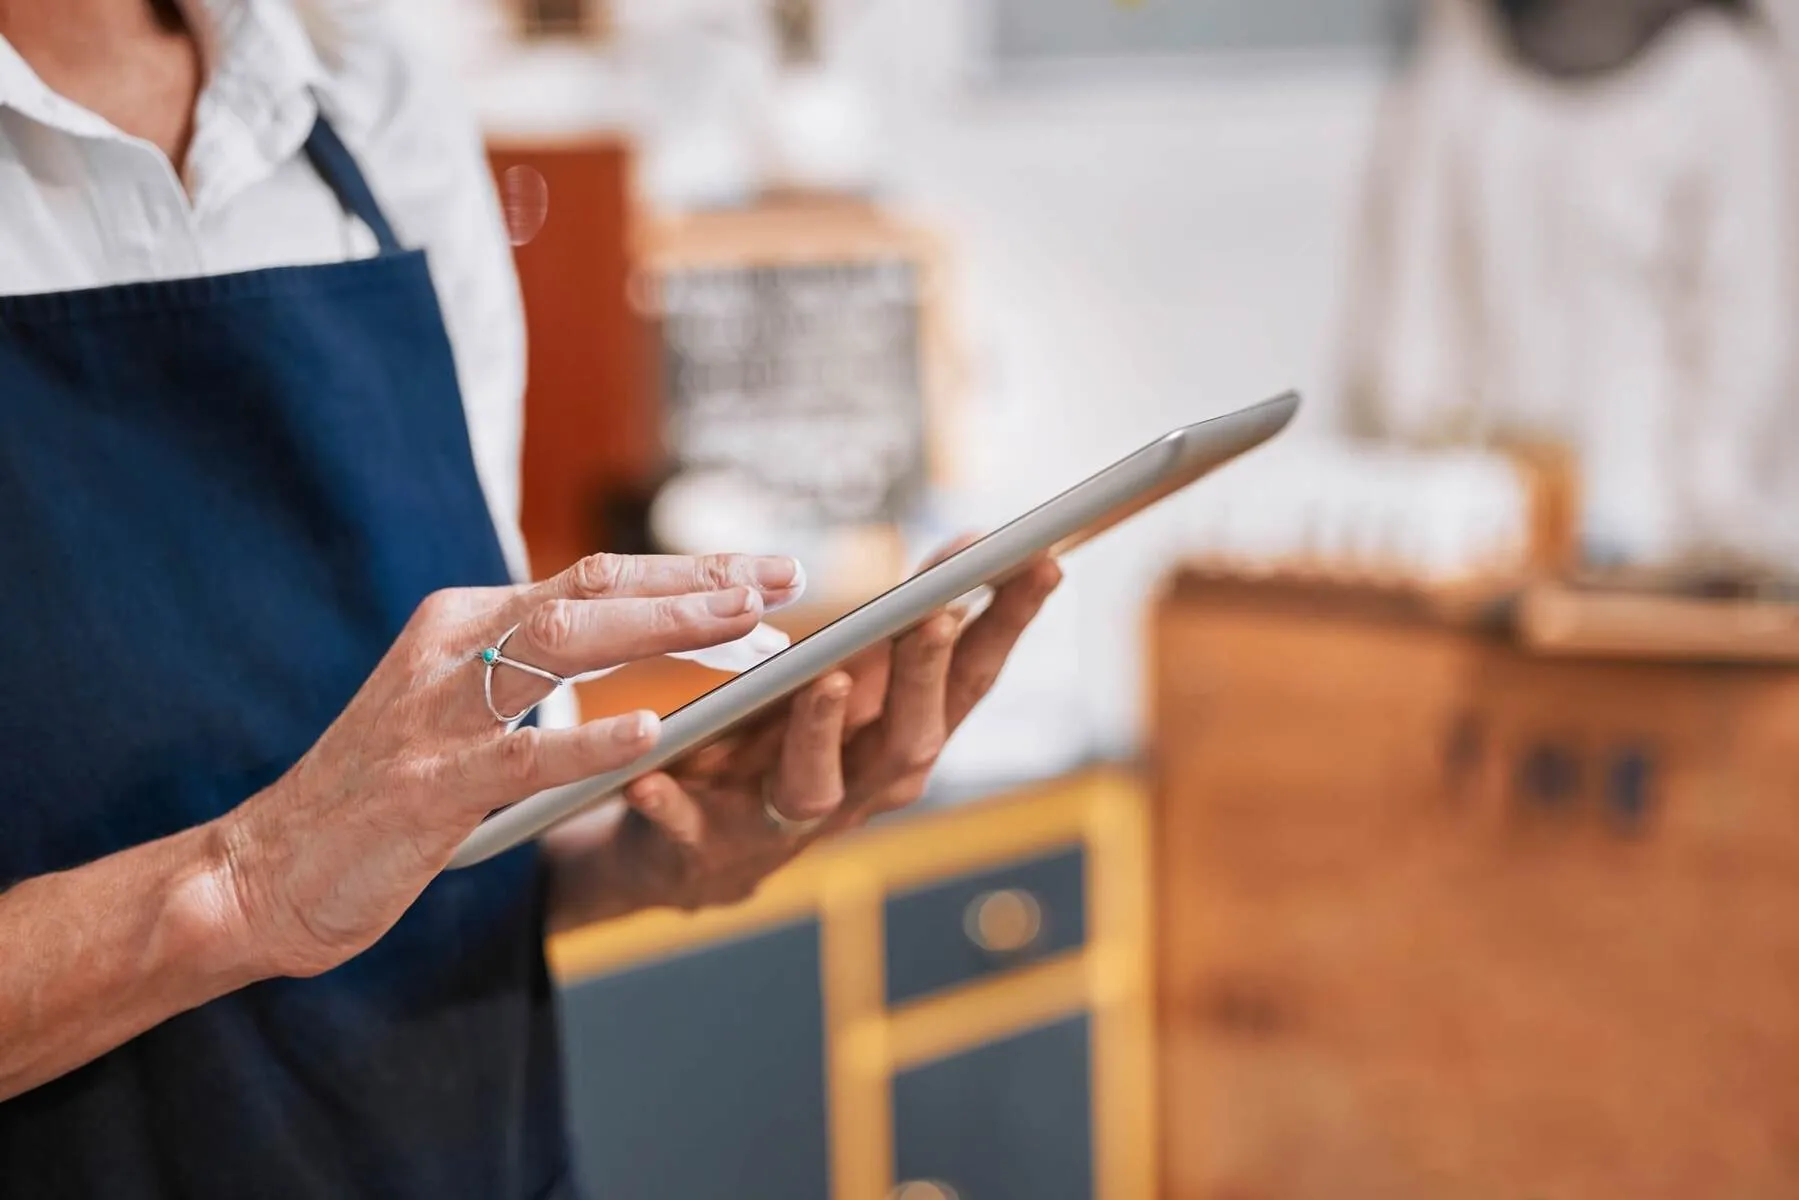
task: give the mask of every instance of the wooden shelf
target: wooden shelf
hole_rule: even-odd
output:
[[[1784,664],[1799,663],[1799,605],[1771,602],[1706,600],[1644,594],[1582,590],[1546,582],[1526,589],[1518,601],[1514,626],[1521,646],[1538,654],[1607,658]]]

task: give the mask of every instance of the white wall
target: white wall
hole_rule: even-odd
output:
[[[975,423],[985,431],[968,463],[985,516],[1015,511],[1168,429],[1297,386],[1307,394],[1306,429],[1330,425],[1337,384],[1337,331],[1364,164],[1384,72],[1377,63],[1211,67],[1184,78],[1009,88],[979,83],[979,39],[971,5],[952,0],[887,4],[849,40],[880,88],[894,154],[893,196],[948,234],[957,256],[959,317],[973,358]],[[1058,680],[1083,692],[1080,704],[1098,748],[1116,752],[1136,741],[1143,658],[1140,612],[1155,581],[1169,565],[1181,510],[1173,508],[1143,517],[1072,559],[1069,583],[1002,700],[1041,695]]]

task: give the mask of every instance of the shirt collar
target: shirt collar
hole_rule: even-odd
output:
[[[307,32],[291,5],[282,0],[184,0],[184,7],[200,37],[209,75],[200,100],[202,117],[207,106],[229,114],[255,134],[265,150],[291,153],[298,145],[281,132],[294,123],[296,109],[305,111],[307,129],[316,113],[315,93],[326,85],[326,74]]]
[[[318,113],[319,95],[330,92],[327,75],[304,24],[285,0],[182,0],[184,12],[199,38],[207,75],[196,107],[194,139],[186,167],[196,206],[201,208],[259,180],[299,151]],[[76,136],[116,140],[125,137],[112,123],[53,92],[7,41],[0,36],[0,108],[9,108],[33,120]]]
[[[268,176],[299,152],[318,114],[318,94],[326,88],[326,74],[307,34],[292,8],[282,0],[185,0],[187,15],[200,36],[208,76],[196,107],[194,138],[189,150],[186,172],[195,208],[204,212]]]
[[[36,122],[80,136],[104,136],[114,131],[110,124],[80,106],[65,100],[50,89],[4,36],[0,36],[0,109],[11,109]]]

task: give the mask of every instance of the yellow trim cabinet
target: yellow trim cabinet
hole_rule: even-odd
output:
[[[1097,771],[981,802],[908,816],[809,851],[741,906],[692,914],[657,912],[557,936],[549,948],[564,1015],[567,1084],[579,1168],[594,1194],[607,1199],[765,1197],[787,1200],[1138,1200],[1152,1195],[1155,1154],[1145,793],[1125,772]]]

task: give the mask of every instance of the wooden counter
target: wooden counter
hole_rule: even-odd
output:
[[[1194,1200],[1380,1200],[1541,1197],[1574,1200],[1795,1197],[1799,1188],[1799,669],[1697,661],[1686,643],[1649,662],[1652,643],[1557,644],[1553,656],[1523,649],[1507,629],[1458,623],[1414,597],[1184,576],[1162,598],[1153,621],[1159,1022],[1165,1195]]]

